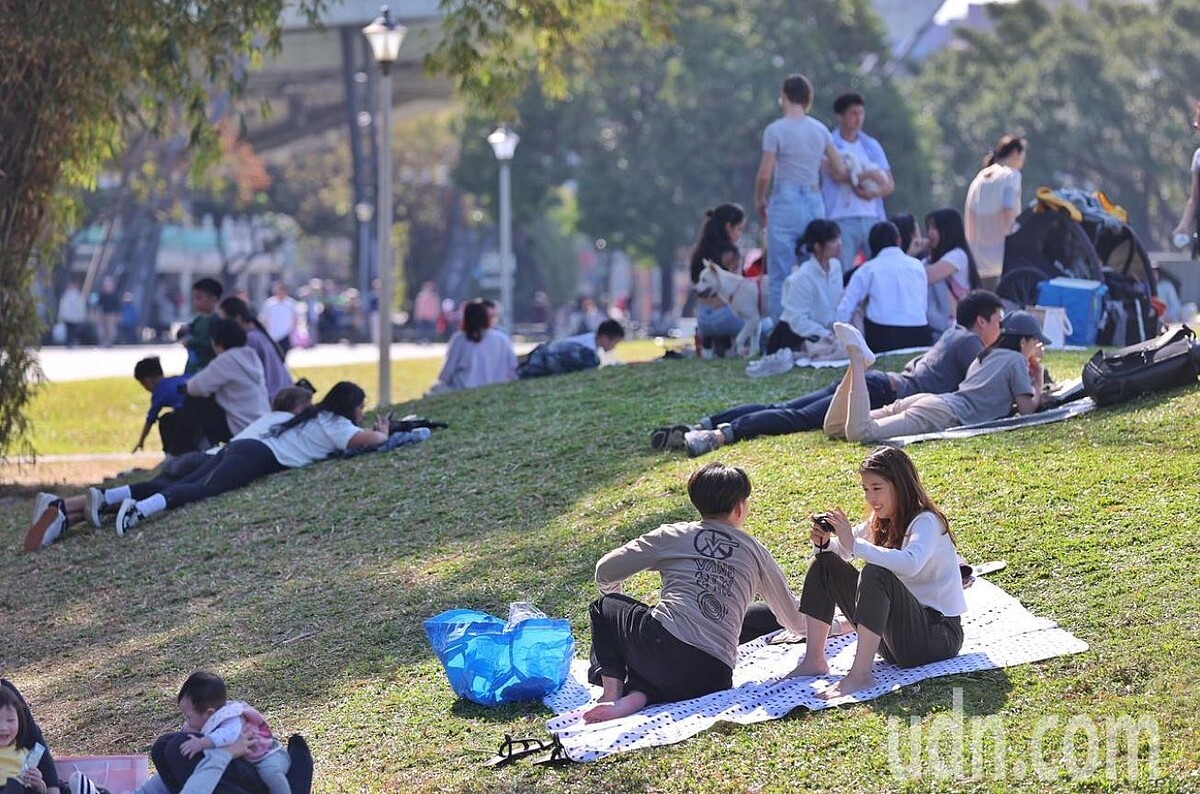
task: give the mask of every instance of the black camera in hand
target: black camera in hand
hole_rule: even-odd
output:
[[[821,513],[813,515],[812,519],[813,523],[823,532],[830,534],[836,533],[836,529],[828,513]]]

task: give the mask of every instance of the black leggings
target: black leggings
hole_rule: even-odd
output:
[[[166,500],[168,509],[173,509],[189,503],[202,500],[246,485],[259,478],[286,469],[276,459],[270,449],[260,441],[251,439],[242,439],[232,442],[216,455],[182,480],[167,483],[157,480],[130,486],[132,498],[143,499],[160,492]]]
[[[589,682],[602,686],[601,676],[616,678],[625,682],[624,692],[637,691],[646,695],[648,704],[686,700],[730,688],[732,684],[732,669],[725,663],[705,652],[674,637],[652,615],[649,607],[625,595],[612,593],[595,600],[590,607],[592,646]]]

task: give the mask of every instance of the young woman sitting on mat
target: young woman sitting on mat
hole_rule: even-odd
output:
[[[957,656],[964,640],[960,617],[967,610],[955,541],[944,514],[925,491],[911,459],[899,448],[881,447],[873,451],[858,468],[868,512],[864,521],[852,527],[845,513],[838,509],[814,516],[809,536],[816,552],[805,578],[799,606],[806,623],[806,656],[787,677],[822,676],[830,673],[824,652],[836,606],[857,628],[857,645],[850,673],[820,696],[828,700],[873,686],[873,661],[877,650],[889,661],[903,667],[917,666]],[[861,571],[849,562],[855,557],[866,562]]]

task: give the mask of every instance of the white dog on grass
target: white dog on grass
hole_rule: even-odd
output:
[[[723,299],[730,307],[734,314],[745,322],[735,341],[735,349],[739,355],[758,356],[760,349],[760,327],[762,319],[766,314],[766,298],[761,277],[749,278],[725,270],[715,263],[706,259],[696,286],[696,292],[703,297],[715,295]]]

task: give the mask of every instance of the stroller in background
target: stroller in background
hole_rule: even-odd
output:
[[[1156,280],[1146,250],[1127,222],[1125,210],[1112,204],[1104,194],[1071,190],[1053,191],[1040,187],[1035,202],[1017,217],[1016,230],[1006,238],[1002,275],[995,292],[1015,308],[1036,304],[1040,283],[1060,276],[1101,282],[1107,287],[1096,343],[1124,347],[1157,336],[1159,329],[1159,312],[1156,308]]]

